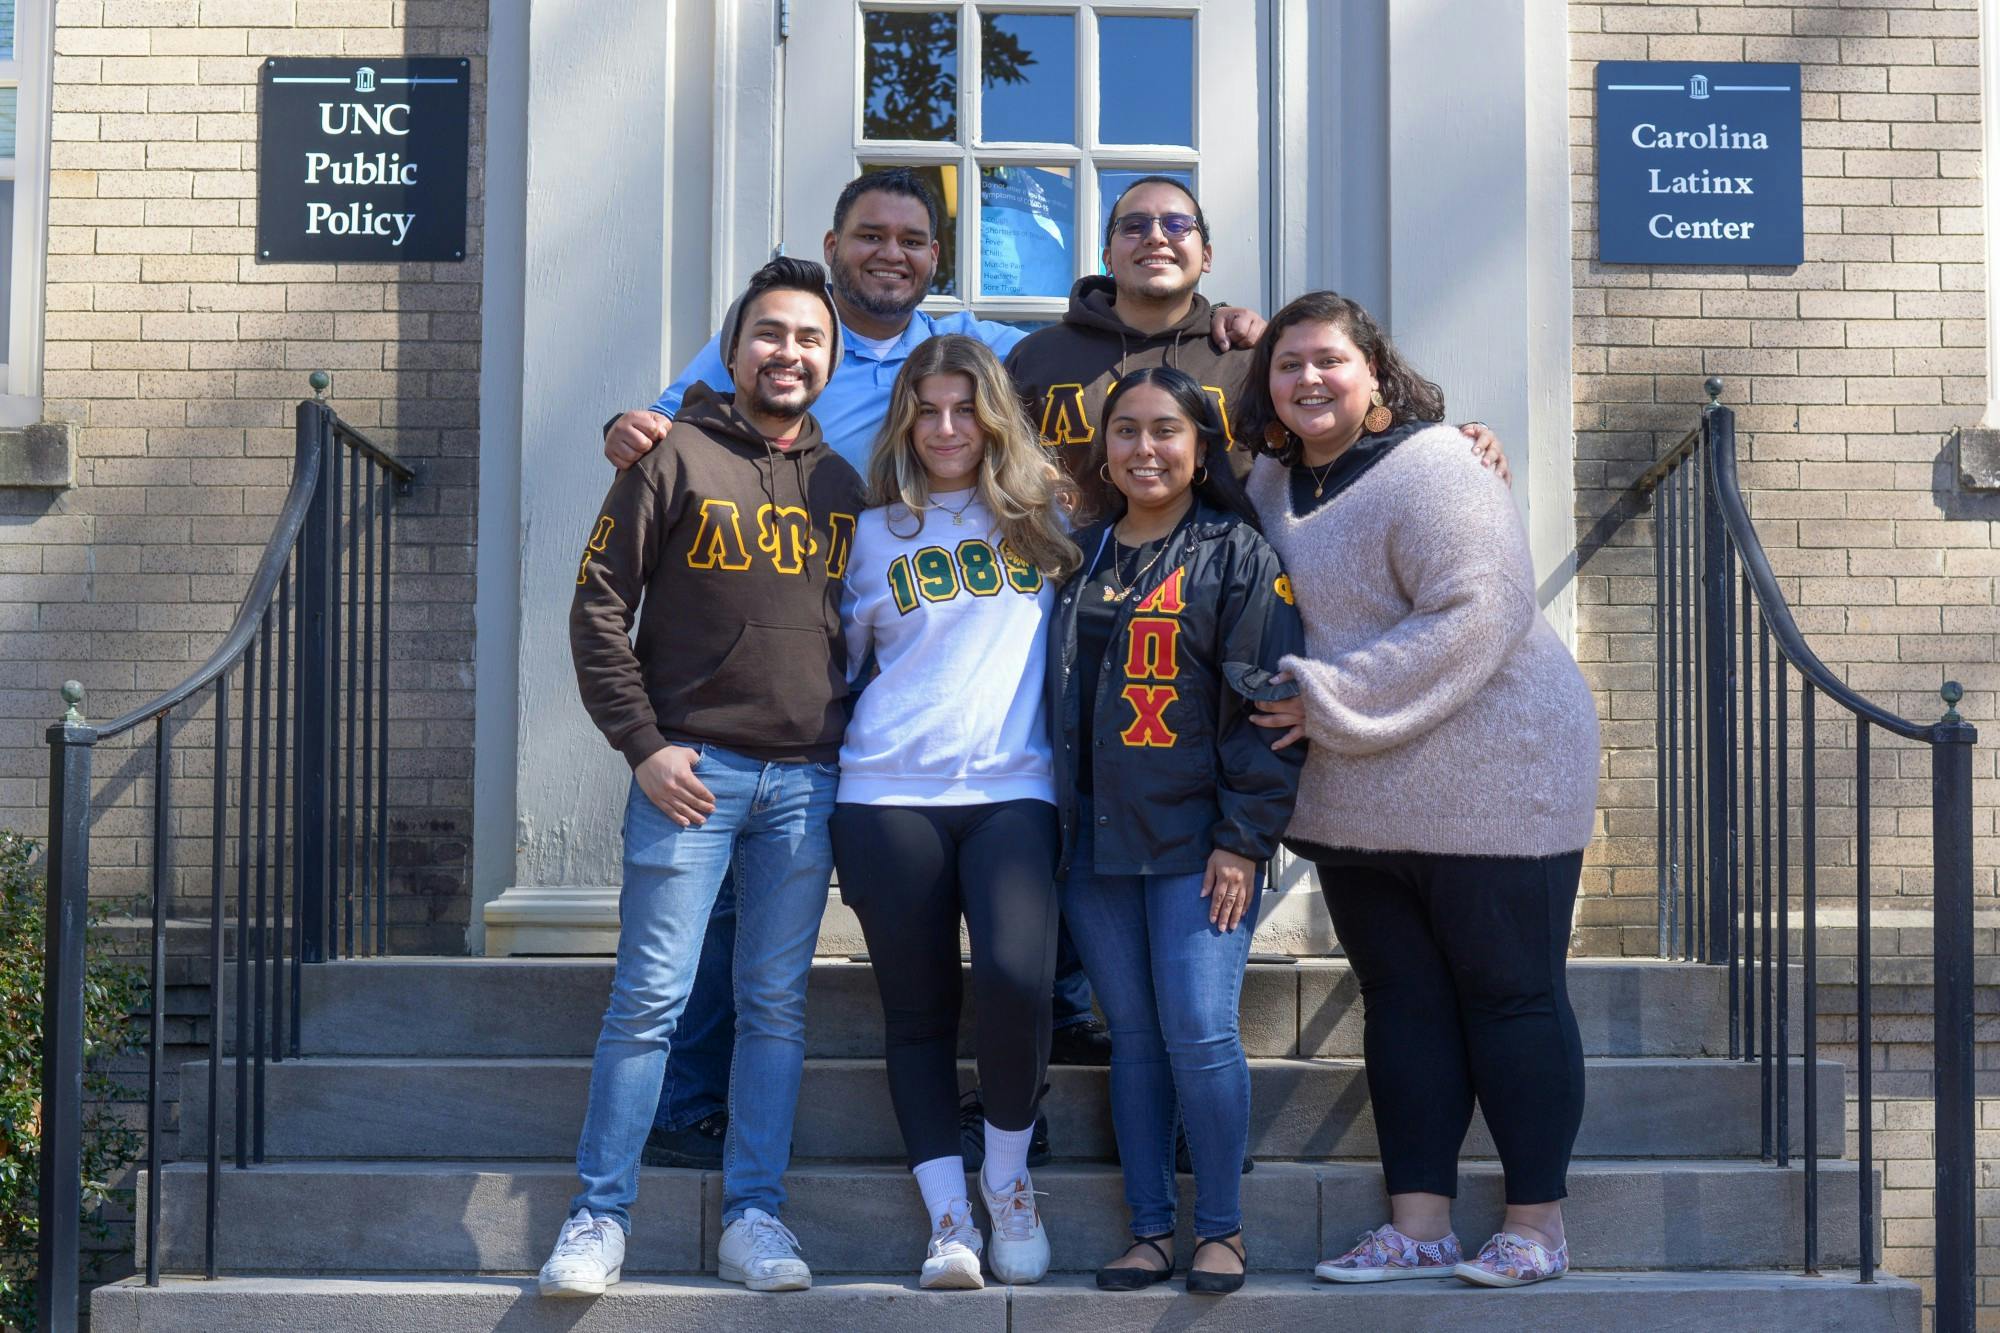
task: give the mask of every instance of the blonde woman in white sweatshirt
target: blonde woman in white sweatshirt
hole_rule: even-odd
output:
[[[843,899],[861,920],[884,1010],[887,1070],[895,1112],[932,1227],[920,1280],[925,1288],[982,1287],[980,1234],[973,1224],[960,1145],[956,1044],[961,1010],[960,919],[969,939],[986,1138],[979,1192],[992,1224],[988,1264],[1000,1282],[1034,1282],[1046,1274],[1049,1252],[1026,1161],[1048,1057],[1059,908],[1054,882],[1059,836],[1043,684],[1046,621],[1057,585],[1081,560],[1065,529],[1067,488],[1045,457],[999,360],[976,339],[948,334],[919,345],[898,376],[869,470],[870,500],[855,529],[842,610],[851,666],[864,682],[842,746],[840,787],[830,829]]]
[[[1329,291],[1300,297],[1274,316],[1253,354],[1247,410],[1263,449],[1247,488],[1294,587],[1308,646],[1282,663],[1301,686],[1297,698],[1258,705],[1279,746],[1305,736],[1311,743],[1286,844],[1318,866],[1323,895],[1364,997],[1364,1054],[1392,1218],[1315,1272],[1336,1283],[1437,1277],[1514,1287],[1561,1276],[1569,1264],[1560,1200],[1584,1102],[1584,1064],[1563,970],[1583,851],[1593,827],[1599,746],[1595,704],[1572,657],[1540,615],[1525,533],[1504,484],[1466,453],[1457,431],[1441,426],[1443,395],[1407,365],[1362,306]],[[1477,1099],[1504,1167],[1507,1209],[1501,1231],[1467,1259],[1450,1227],[1457,1159]]]

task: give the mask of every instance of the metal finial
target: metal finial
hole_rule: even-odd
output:
[[[61,687],[61,694],[68,706],[62,721],[66,724],[83,724],[85,720],[80,708],[84,698],[84,688],[77,680],[64,681]]]
[[[1724,385],[1720,377],[1710,376],[1704,382],[1704,389],[1710,400],[1710,406],[1718,406],[1720,397],[1723,391]]]
[[[316,370],[310,373],[308,380],[316,401],[323,400],[331,385],[331,377],[325,370]]]
[[[1946,681],[1939,691],[1941,699],[1947,704],[1947,710],[1941,721],[1947,724],[1957,724],[1963,721],[1955,706],[1962,700],[1964,692],[1960,683],[1956,681]]]

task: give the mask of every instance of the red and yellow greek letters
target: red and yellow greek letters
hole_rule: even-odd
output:
[[[1177,644],[1179,622],[1169,617],[1135,615],[1129,623],[1128,650],[1125,673],[1130,680],[1176,680],[1178,675]]]
[[[1121,739],[1127,747],[1173,747],[1178,738],[1164,720],[1165,708],[1177,699],[1177,689],[1172,686],[1152,686],[1134,683],[1125,686],[1120,695],[1133,706],[1134,719],[1121,734]]]
[[[585,582],[591,555],[595,553],[602,553],[607,547],[609,538],[614,526],[614,520],[608,515],[601,515],[588,541],[579,566],[576,582],[581,587]]]
[[[1185,608],[1184,587],[1186,571],[1185,566],[1176,568],[1157,588],[1137,604],[1136,610],[1140,612],[1150,612],[1168,615],[1179,615]]]
[[[743,538],[738,507],[732,500],[709,499],[702,501],[697,531],[685,557],[689,568],[740,571],[750,569],[751,556]]]
[[[819,544],[811,532],[809,512],[801,507],[764,504],[758,510],[758,548],[769,555],[778,572],[792,574],[803,572],[806,558],[819,552]]]

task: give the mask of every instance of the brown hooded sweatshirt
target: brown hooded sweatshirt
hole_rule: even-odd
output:
[[[1114,280],[1095,274],[1077,280],[1062,322],[1032,333],[1012,350],[1005,362],[1044,444],[1089,497],[1100,489],[1097,477],[1086,475],[1106,397],[1126,370],[1163,365],[1183,370],[1201,383],[1217,406],[1231,438],[1231,463],[1239,476],[1246,474],[1252,457],[1245,445],[1235,441],[1234,422],[1251,356],[1250,348],[1217,352],[1210,338],[1213,306],[1197,292],[1186,318],[1159,334],[1142,333],[1125,323],[1116,312]]]
[[[667,437],[615,479],[579,564],[570,621],[571,645],[581,696],[596,725],[634,767],[667,744],[712,743],[764,761],[836,762],[847,712],[845,654],[838,613],[843,577],[864,492],[858,473],[830,449],[810,414],[789,449],[778,450],[734,409],[733,398],[696,383]]]

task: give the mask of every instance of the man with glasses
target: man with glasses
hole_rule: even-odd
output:
[[[1216,308],[1196,289],[1211,265],[1210,231],[1201,207],[1186,184],[1157,174],[1131,182],[1112,205],[1105,231],[1103,261],[1109,276],[1086,276],[1075,284],[1062,322],[1029,335],[1010,352],[1006,362],[1041,437],[1092,503],[1102,509],[1105,487],[1085,470],[1106,395],[1124,373],[1142,367],[1169,365],[1192,375],[1212,398],[1231,437],[1229,460],[1239,477],[1247,472],[1252,455],[1233,435],[1234,415],[1251,355],[1247,344],[1220,348],[1208,336]],[[1463,427],[1490,465],[1508,476],[1497,441],[1483,425]],[[1241,311],[1252,343],[1266,321]]]
[[[840,357],[812,410],[831,448],[864,475],[895,378],[915,347],[936,334],[956,333],[977,337],[1003,357],[1026,336],[1020,329],[960,312],[936,318],[917,308],[930,290],[940,256],[941,208],[932,190],[913,169],[895,168],[863,174],[841,190],[823,246],[840,327]],[[670,1055],[659,1109],[644,1152],[648,1165],[720,1170],[734,1023],[731,982],[736,922],[732,883],[725,881],[711,916],[696,978]],[[606,425],[604,453],[617,469],[627,469],[668,436],[690,385],[729,383],[718,333],[650,408],[625,412]],[[1092,1012],[1091,991],[1065,934],[1058,960],[1051,1059],[1059,1063],[1107,1063],[1108,1039]],[[1243,310],[1215,310],[1197,340],[1234,339],[1245,356],[1263,322]],[[976,1102],[967,1108],[967,1143],[983,1145]]]

